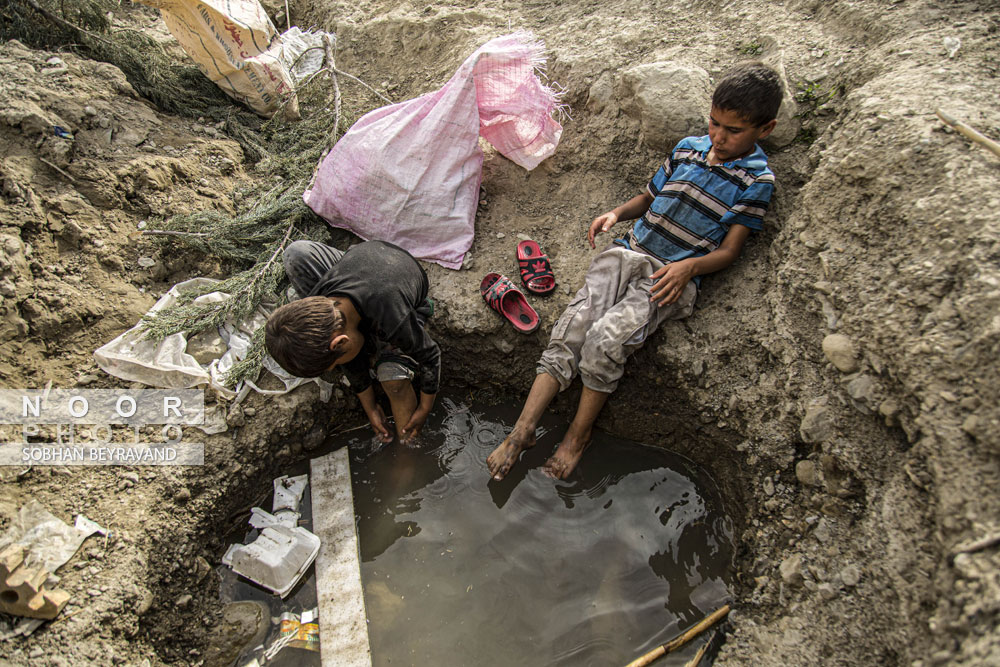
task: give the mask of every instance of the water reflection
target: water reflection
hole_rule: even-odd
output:
[[[373,663],[377,665],[621,665],[662,643],[728,600],[733,531],[710,480],[688,461],[660,450],[598,435],[571,478],[555,483],[540,472],[564,426],[552,417],[543,420],[536,448],[527,452],[503,481],[492,481],[484,460],[515,421],[519,405],[486,406],[442,400],[417,447],[373,447],[367,439],[352,441],[352,472]],[[689,652],[682,652],[663,664],[682,664]]]

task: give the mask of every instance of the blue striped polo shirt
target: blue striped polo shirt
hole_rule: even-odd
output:
[[[774,175],[768,167],[766,154],[756,144],[752,153],[740,159],[710,166],[707,159],[711,144],[710,136],[682,139],[646,187],[653,201],[646,213],[639,218],[625,237],[615,241],[625,247],[651,255],[668,262],[705,255],[719,247],[732,224],[742,224],[754,231],[760,231],[774,188]],[[701,276],[693,278],[699,286]]]

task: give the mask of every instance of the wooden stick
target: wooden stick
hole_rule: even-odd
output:
[[[38,157],[39,161],[40,161],[58,172],[67,178],[72,182],[76,182],[76,179],[71,175],[56,165],[49,161],[43,158]]]
[[[712,642],[712,639],[710,639],[702,645],[697,652],[690,661],[686,663],[685,667],[698,667],[702,659],[706,653],[709,646]]]
[[[1000,144],[982,134],[968,125],[943,111],[938,109],[935,114],[945,123],[970,140],[983,146],[1000,157]]]
[[[210,235],[206,233],[201,233],[165,230],[142,230],[141,234],[144,236],[182,236],[205,237]]]
[[[731,610],[728,604],[718,609],[676,638],[629,663],[626,667],[643,667],[650,664],[661,656],[674,651],[681,647],[726,616]]]
[[[972,553],[989,548],[1000,543],[1000,533],[989,535],[974,541],[957,546],[953,551],[953,555],[957,555],[963,553]]]

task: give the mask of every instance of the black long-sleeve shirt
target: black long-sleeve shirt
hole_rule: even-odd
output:
[[[320,280],[308,296],[345,296],[349,298],[361,317],[359,328],[365,337],[365,349],[343,367],[353,390],[359,394],[371,385],[370,368],[375,338],[392,344],[404,354],[413,358],[420,366],[421,392],[434,395],[439,390],[441,357],[440,348],[419,322],[417,308],[426,303],[429,281],[422,267],[409,253],[395,245],[382,241],[367,241],[351,247]]]

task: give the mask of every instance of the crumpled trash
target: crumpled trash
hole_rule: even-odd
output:
[[[66,591],[55,588],[59,579],[54,573],[73,556],[88,536],[103,529],[97,524],[81,515],[77,517],[76,525],[71,527],[50,513],[37,501],[32,501],[19,509],[6,533],[0,537],[0,609],[6,613],[36,619],[54,619],[71,599]],[[36,628],[35,624],[22,622],[11,628],[2,628],[2,636],[5,640],[20,635],[28,635]]]
[[[480,135],[506,157],[529,171],[555,152],[563,129],[554,116],[561,107],[558,93],[541,82],[536,71],[544,64],[544,46],[527,33],[516,33],[491,40],[474,52],[442,88],[417,98],[374,110],[357,121],[320,163],[311,186],[303,195],[305,203],[333,226],[348,229],[364,239],[390,240],[415,256],[457,270],[473,240],[475,215],[479,200],[483,153],[478,144]]]
[[[38,628],[45,623],[45,619],[25,618],[18,618],[12,623],[7,623],[2,619],[0,619],[0,641],[6,641],[21,636],[28,637]]]
[[[75,526],[70,526],[52,514],[37,500],[32,500],[18,511],[6,533],[0,536],[0,549],[16,542],[28,548],[24,563],[29,566],[42,566],[50,572],[54,572],[71,558],[81,546],[85,539],[96,532],[106,534],[106,531],[93,521],[81,515],[77,516]]]
[[[961,40],[955,37],[947,36],[943,40],[943,45],[946,51],[947,56],[949,59],[953,59],[961,46]]]
[[[329,38],[331,47],[337,43],[335,34],[314,30],[302,31],[299,27],[293,26],[281,35],[282,48],[280,58],[292,77],[296,85],[322,68],[325,62],[325,39]]]
[[[274,642],[264,651],[263,656],[266,662],[273,661],[279,652],[288,649],[296,649],[313,652],[320,652],[320,640],[318,620],[318,608],[304,610],[299,614],[288,612],[282,613],[279,618],[279,633]]]
[[[277,395],[286,393],[304,383],[315,382],[319,387],[321,401],[329,401],[333,386],[320,378],[297,378],[286,373],[269,355],[264,358],[263,367],[284,383],[284,389],[264,390],[248,379],[240,383],[234,390],[223,385],[225,376],[235,363],[245,357],[250,347],[254,331],[264,325],[273,307],[261,305],[250,320],[236,325],[228,323],[216,333],[227,345],[226,352],[203,367],[187,350],[188,338],[184,333],[173,334],[160,341],[144,340],[142,327],[137,325],[95,351],[94,356],[97,363],[105,372],[128,381],[137,381],[147,385],[172,389],[189,388],[206,384],[227,398],[241,398],[251,389],[263,394]],[[181,292],[220,282],[207,278],[194,278],[176,285],[157,301],[147,314],[152,314],[175,304]],[[230,295],[220,292],[211,292],[195,299],[195,303],[209,303],[225,300]],[[225,414],[213,422],[220,427],[224,426]]]
[[[251,511],[250,525],[261,531],[257,538],[249,544],[232,544],[223,556],[222,562],[238,574],[276,593],[284,598],[301,578],[315,559],[320,547],[320,539],[313,533],[297,525],[299,517],[298,507],[307,484],[308,475],[290,478],[285,475],[274,480],[275,495],[272,507],[274,515],[254,506]]]

